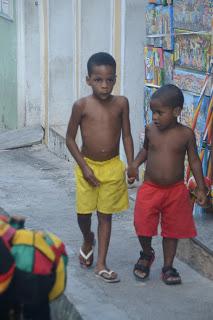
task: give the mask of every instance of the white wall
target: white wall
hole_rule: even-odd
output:
[[[111,1],[101,0],[81,0],[81,26],[80,49],[80,76],[79,80],[81,84],[80,89],[80,96],[86,95],[90,93],[90,88],[86,84],[85,79],[87,72],[86,65],[89,58],[94,53],[102,51],[111,52],[112,26]]]
[[[145,38],[145,10],[146,0],[120,0],[121,6],[121,35],[114,37],[115,19],[114,5],[120,2],[116,0],[76,0],[45,0],[48,5],[48,13],[45,17],[48,21],[48,76],[48,98],[46,110],[43,101],[43,77],[44,61],[42,55],[42,44],[45,38],[42,33],[44,30],[39,19],[39,7],[44,2],[29,0],[18,0],[18,3],[24,4],[24,15],[20,22],[20,29],[23,29],[24,36],[19,56],[25,54],[25,74],[23,69],[22,81],[25,85],[25,100],[23,96],[24,86],[20,86],[20,94],[19,104],[24,101],[24,105],[19,108],[20,118],[25,125],[44,124],[44,114],[48,116],[47,127],[60,126],[66,128],[69,118],[73,102],[77,99],[90,93],[90,89],[86,84],[85,78],[87,73],[86,66],[88,58],[94,53],[100,51],[106,51],[112,54],[116,44],[120,43],[121,52],[116,54],[121,70],[118,79],[122,83],[119,87],[121,91],[115,93],[124,95],[129,98],[130,106],[130,116],[136,153],[139,148],[139,135],[143,128],[143,90],[144,76],[143,49]],[[121,148],[122,156],[124,157],[123,149]],[[22,68],[20,63],[19,75]],[[118,18],[116,23],[120,23]],[[22,35],[20,31],[20,40]]]
[[[144,97],[143,93],[144,79],[144,59],[143,50],[145,39],[145,12],[146,0],[126,0],[125,17],[125,42],[124,46],[123,83],[123,93],[129,98],[130,106],[130,114],[131,126],[135,149],[136,154],[139,150],[139,142],[140,144],[139,136],[143,128],[143,101]]]
[[[74,20],[73,5],[72,0],[65,0],[61,1],[55,0],[49,0],[49,126],[58,125],[67,125],[68,119],[71,109],[71,105],[73,101],[74,91],[74,80],[75,76],[74,59],[74,47],[75,39]]]
[[[25,108],[25,115],[24,126],[30,126],[37,125],[41,124],[41,86],[40,63],[40,45],[39,22],[39,10],[38,5],[35,4],[36,2],[32,0],[27,0],[29,1],[24,1],[24,30],[25,52],[25,57],[21,58],[25,59],[25,70],[22,71],[25,72],[25,106],[22,107]]]

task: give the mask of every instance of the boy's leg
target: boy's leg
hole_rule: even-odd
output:
[[[106,258],[108,250],[111,234],[111,229],[112,215],[110,214],[104,214],[97,212],[98,222],[98,251],[97,268],[96,266],[97,271],[99,271],[106,268]]]
[[[162,269],[162,277],[163,281],[167,284],[180,284],[181,282],[181,278],[179,274],[175,268],[173,268],[173,264],[176,253],[178,241],[178,239],[172,238],[163,238],[162,242],[163,246],[164,262],[164,266]]]
[[[91,266],[91,265],[93,261],[93,256],[92,249],[94,242],[94,234],[91,230],[91,218],[92,214],[79,214],[77,215],[78,223],[79,227],[82,233],[84,241],[82,246],[79,258],[80,258],[80,263],[88,267]],[[85,258],[89,253],[89,255],[87,259],[85,259]],[[82,254],[83,252],[83,254],[85,257],[83,257]]]
[[[97,211],[98,221],[98,255],[96,269],[96,275],[100,275],[101,278],[107,282],[118,282],[119,280],[117,273],[108,269],[106,262],[106,260],[110,239],[111,235],[112,215],[110,214],[105,214],[98,212]]]
[[[143,280],[147,278],[149,275],[151,264],[153,263],[154,259],[154,251],[151,246],[152,238],[153,237],[138,236],[138,238],[142,248],[142,250],[140,253],[140,257],[137,262],[134,268],[134,270],[133,272],[137,279]]]
[[[164,267],[173,267],[173,263],[176,253],[178,240],[174,238],[163,238],[162,243],[163,247],[164,261]]]

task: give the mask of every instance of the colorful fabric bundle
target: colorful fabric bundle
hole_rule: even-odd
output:
[[[43,294],[45,296],[49,295],[49,300],[52,300],[56,298],[64,291],[66,283],[66,274],[67,256],[64,245],[60,239],[53,234],[39,231],[35,231],[22,229],[17,231],[12,240],[12,247],[11,251],[16,263],[16,279],[18,294],[22,300],[28,303],[37,299],[42,299]],[[25,283],[24,288],[21,282]]]
[[[20,220],[23,225],[23,220],[14,219],[9,217],[0,216],[0,294],[2,294],[8,287],[13,277],[14,293],[18,300],[18,303],[25,304],[38,304],[46,299],[53,300],[63,293],[66,285],[66,268],[68,260],[64,244],[59,238],[52,233],[25,229],[14,229],[9,223],[20,227]]]

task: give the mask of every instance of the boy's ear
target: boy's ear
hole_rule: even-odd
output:
[[[181,108],[179,107],[175,107],[173,110],[173,115],[176,117],[180,116],[181,112]]]
[[[87,86],[88,84],[90,87],[90,78],[87,74],[86,79]]]

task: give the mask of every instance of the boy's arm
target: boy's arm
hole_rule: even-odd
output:
[[[80,124],[82,116],[82,105],[77,102],[73,105],[72,111],[68,125],[66,136],[66,144],[71,154],[78,164],[82,171],[84,177],[87,181],[89,183],[93,186],[98,186],[99,182],[94,175],[93,171],[92,170],[87,164],[75,141],[77,133],[78,128]]]
[[[122,138],[127,161],[128,166],[131,164],[134,158],[134,150],[133,141],[131,133],[131,129],[129,115],[129,104],[127,98],[123,98],[125,99],[124,104],[122,116]]]
[[[194,134],[191,130],[190,134],[187,147],[187,150],[189,165],[192,171],[194,177],[196,181],[198,189],[197,196],[197,202],[202,206],[206,206],[207,204],[207,190],[206,188],[203,174],[201,161],[198,154],[197,148],[195,135]]]
[[[145,137],[143,147],[138,153],[135,159],[132,163],[130,167],[128,169],[128,176],[130,180],[134,177],[138,180],[138,170],[139,166],[147,160],[148,146],[147,127],[145,130]]]

